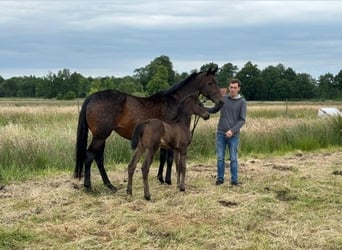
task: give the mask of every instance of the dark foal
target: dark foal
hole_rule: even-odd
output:
[[[171,181],[172,165],[174,157],[173,151],[169,149],[161,148],[160,147],[159,164],[159,165],[157,177],[160,183],[162,184],[167,183],[165,184],[172,185]],[[214,107],[208,108],[207,109],[210,114],[216,113],[220,110],[221,106],[222,108],[223,102],[222,105],[215,105]],[[164,168],[165,162],[167,166],[166,169],[165,180],[164,182],[163,173]]]
[[[209,119],[209,113],[207,110],[199,100],[197,96],[192,95],[187,97],[179,104],[177,114],[173,121],[165,122],[158,119],[149,119],[144,122],[137,125],[132,136],[131,144],[133,149],[135,150],[132,158],[128,166],[128,178],[127,193],[132,195],[132,181],[136,166],[141,156],[145,153],[145,158],[142,167],[142,173],[144,185],[144,196],[146,200],[150,200],[151,198],[148,181],[148,174],[155,152],[161,147],[173,150],[176,165],[177,179],[177,185],[181,191],[185,191],[185,184],[186,162],[187,149],[191,141],[191,132],[189,128],[191,117],[194,114],[199,116],[206,120]]]

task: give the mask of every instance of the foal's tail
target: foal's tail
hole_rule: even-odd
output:
[[[89,98],[87,98],[84,102],[81,109],[79,116],[78,123],[77,131],[76,146],[76,163],[74,173],[74,178],[76,178],[80,179],[82,176],[82,172],[84,163],[86,156],[87,145],[88,137],[88,125],[86,119],[86,109],[89,102]]]
[[[145,124],[143,123],[141,123],[137,125],[134,130],[131,140],[131,147],[134,151],[137,147],[139,142],[140,136],[142,134]]]

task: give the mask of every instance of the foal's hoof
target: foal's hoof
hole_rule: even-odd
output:
[[[150,201],[151,200],[151,196],[150,195],[146,195],[144,196],[147,201]]]

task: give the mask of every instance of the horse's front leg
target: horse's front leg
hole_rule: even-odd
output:
[[[164,167],[167,157],[167,150],[163,148],[160,148],[160,152],[159,163],[160,161],[157,177],[158,179],[161,184],[164,184],[163,171]]]

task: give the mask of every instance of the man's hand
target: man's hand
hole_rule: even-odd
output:
[[[230,130],[229,130],[225,133],[228,138],[232,137],[233,136],[233,132]]]

